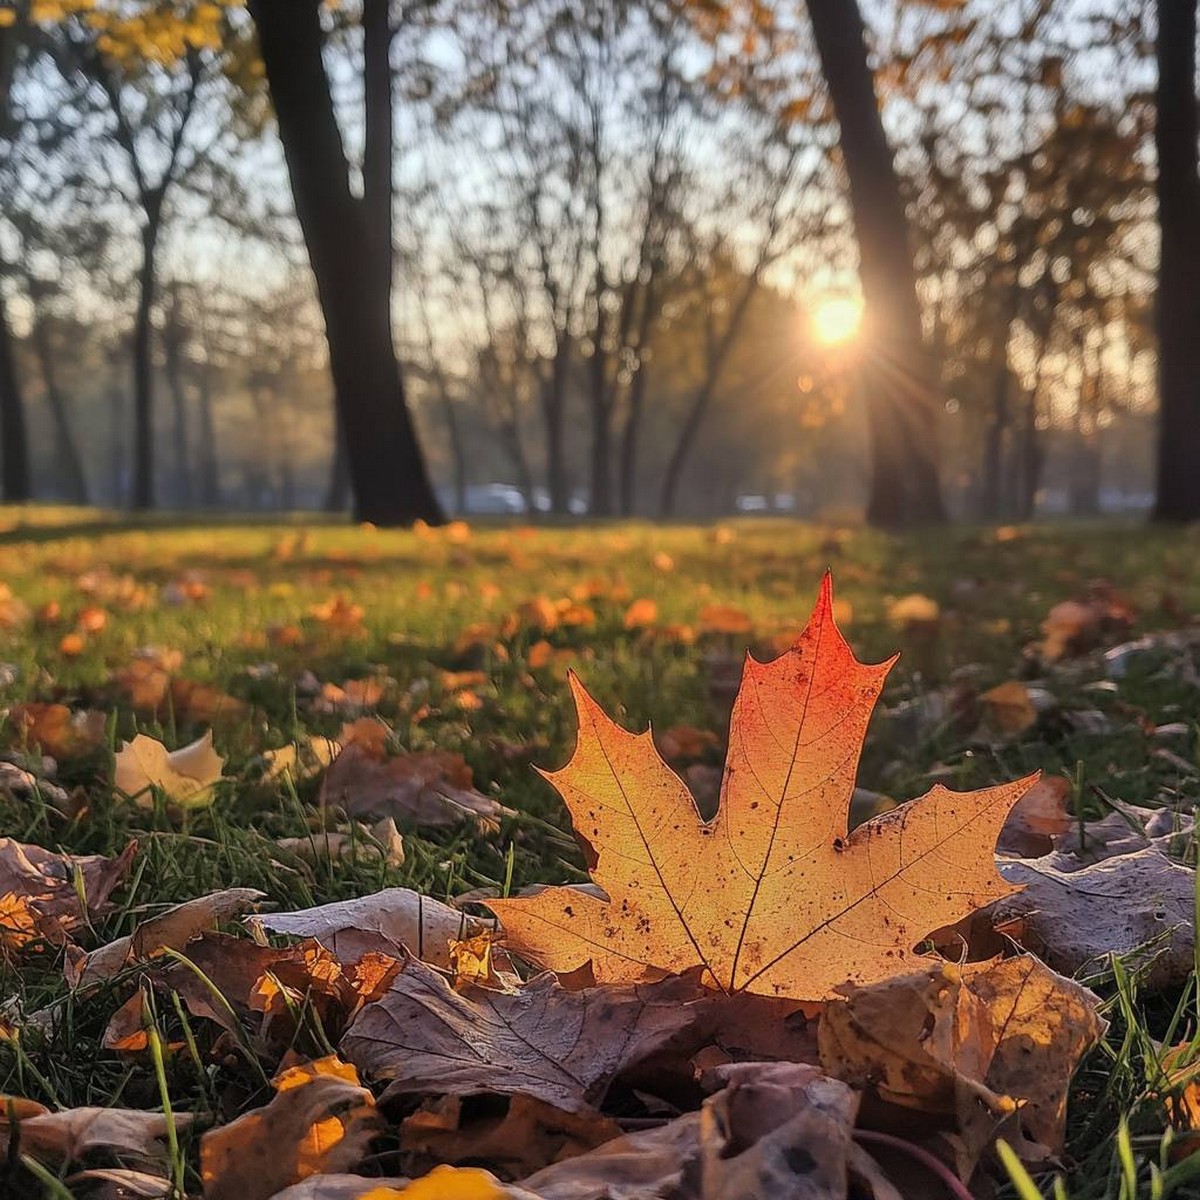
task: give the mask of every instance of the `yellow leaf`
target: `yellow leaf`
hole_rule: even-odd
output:
[[[171,799],[186,806],[204,804],[211,798],[213,786],[221,778],[224,762],[214,749],[211,729],[196,741],[171,753],[161,742],[142,733],[123,744],[116,757],[114,781],[116,788],[145,807],[150,807],[150,789],[155,786]]]

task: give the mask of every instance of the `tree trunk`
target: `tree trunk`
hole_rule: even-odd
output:
[[[199,498],[201,505],[207,508],[219,507],[221,503],[217,438],[213,407],[212,384],[212,363],[206,360],[201,366],[198,397],[199,435],[198,457],[199,475]]]
[[[163,342],[164,346],[165,372],[173,403],[173,421],[172,425],[175,486],[174,500],[182,507],[187,508],[193,504],[187,413],[186,382],[184,378],[181,348],[183,332],[176,323],[176,316],[172,314],[169,327],[165,331]]]
[[[569,513],[569,487],[567,478],[564,446],[566,381],[569,364],[569,345],[564,334],[557,345],[551,364],[550,375],[543,383],[541,395],[546,443],[546,473],[550,512],[557,515]]]
[[[622,516],[629,517],[635,514],[637,499],[637,459],[644,407],[647,372],[645,362],[639,362],[630,385],[628,413],[621,434],[619,469],[619,509]]]
[[[0,471],[2,475],[2,498],[5,503],[24,503],[32,498],[32,477],[24,402],[16,367],[13,342],[4,296],[0,291],[0,443]]]
[[[356,518],[382,525],[407,524],[419,518],[434,523],[442,519],[405,400],[391,327],[391,272],[381,269],[381,258],[390,254],[381,243],[377,194],[374,209],[351,194],[348,169],[322,57],[322,33],[317,0],[252,0],[251,4],[291,182],[296,212],[305,240],[326,327],[332,377],[354,491]],[[366,89],[367,122],[374,134],[372,145],[382,141],[380,104],[391,105],[391,88],[379,89],[378,36],[366,46],[372,88]],[[367,33],[378,28],[374,8],[383,0],[369,0],[364,15]],[[377,155],[371,165],[379,171]]]
[[[705,377],[692,402],[665,470],[659,501],[660,516],[669,517],[674,515],[678,486],[720,379],[724,366],[739,333],[746,314],[761,282],[760,271],[756,270],[748,279],[723,331],[706,347],[707,359]]]
[[[1200,519],[1200,289],[1200,169],[1197,146],[1196,50],[1197,16],[1195,0],[1158,0],[1156,152],[1158,160],[1157,190],[1161,244],[1156,310],[1160,404],[1158,455],[1158,493],[1154,515],[1158,520],[1181,521]]]
[[[890,148],[886,140],[867,55],[864,26],[857,0],[806,0],[823,73],[840,129],[840,145],[848,177],[851,208],[860,255],[860,276],[865,303],[863,385],[867,390],[871,446],[871,479],[867,519],[880,526],[901,527],[944,520],[938,477],[937,420],[940,390],[936,371],[925,346],[907,218]]]
[[[57,462],[66,496],[72,503],[85,505],[89,502],[85,470],[76,444],[66,398],[59,387],[54,348],[51,344],[49,331],[43,318],[35,309],[31,334],[55,434]]]
[[[441,404],[446,425],[453,473],[453,487],[455,511],[461,513],[465,511],[467,504],[467,468],[466,455],[462,432],[454,400],[444,389],[441,394]]]
[[[324,505],[325,511],[332,513],[345,513],[350,509],[353,499],[348,458],[340,417],[335,408],[334,417],[334,445],[331,464],[329,485]]]
[[[138,275],[138,301],[134,324],[132,353],[133,361],[134,429],[132,507],[136,510],[152,509],[155,502],[153,382],[152,343],[153,334],[152,319],[156,279],[155,260],[161,212],[161,193],[157,201],[148,205],[145,224],[142,231],[142,260]]]

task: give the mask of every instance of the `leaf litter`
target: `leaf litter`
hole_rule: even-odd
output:
[[[141,921],[126,937],[85,953],[75,945],[129,869],[135,847],[116,859],[61,856],[12,842],[5,906],[18,915],[12,951],[39,939],[67,944],[73,984],[135,986],[120,1011],[129,1030],[145,1026],[148,989],[223,1030],[226,1049],[276,1067],[274,1097],[202,1134],[203,1195],[223,1199],[431,1196],[593,1197],[670,1194],[702,1200],[730,1195],[899,1196],[866,1136],[895,1137],[969,1181],[1002,1135],[1030,1162],[1054,1162],[1062,1150],[1067,1089],[1076,1066],[1105,1030],[1096,995],[1064,976],[1126,951],[1152,985],[1175,979],[1192,950],[1183,888],[1194,880],[1150,821],[1107,839],[1087,827],[1074,852],[1064,781],[1034,777],[963,793],[940,786],[897,809],[854,788],[861,745],[888,667],[859,664],[837,629],[828,578],[811,621],[794,645],[770,663],[749,659],[736,687],[717,814],[706,821],[647,735],[631,736],[610,720],[572,675],[580,734],[572,761],[548,777],[568,804],[594,883],[487,901],[504,927],[401,887],[292,913],[259,913],[247,920],[256,941],[215,930],[262,899],[253,888],[227,889]],[[323,806],[422,824],[472,823],[485,838],[511,811],[476,790],[465,761],[441,750],[389,755],[387,726],[341,739],[335,752],[267,758],[273,776],[319,777]],[[144,1195],[168,1194],[148,1168],[195,1115],[178,1113],[173,1131],[162,1114],[81,1109],[58,1113],[15,1099],[7,1108],[24,1150],[86,1182]],[[141,734],[117,756],[117,787],[133,799],[155,788],[182,806],[205,801],[224,768],[208,734],[179,752]],[[979,696],[1002,737],[1025,736],[1046,708],[1008,686]],[[55,710],[24,719],[66,756],[95,749],[96,721]],[[1097,592],[1106,609],[1081,638],[1058,637],[1063,659],[1129,627],[1118,597]],[[539,604],[515,619],[549,633],[595,622],[585,603]],[[979,962],[971,921],[978,917],[1033,949]],[[663,747],[673,759],[707,756],[716,738],[679,725]],[[747,634],[745,614],[713,608],[700,619],[704,637]],[[898,625],[931,637],[941,616],[910,603]],[[958,959],[934,956],[929,935],[954,927]],[[120,1053],[143,1053],[146,1044],[111,1034],[105,1043]],[[504,953],[549,970],[522,981]],[[329,829],[312,839],[330,861],[342,852]],[[649,602],[625,626],[644,631],[658,620]],[[895,1114],[905,1109],[934,1119],[924,1134]],[[336,603],[320,620],[357,629]],[[102,1145],[122,1166],[86,1165]],[[303,940],[268,945],[269,934]],[[162,676],[142,670],[147,689]]]

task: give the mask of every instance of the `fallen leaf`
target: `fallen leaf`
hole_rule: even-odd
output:
[[[569,888],[548,888],[532,896],[488,902],[505,926],[509,949],[540,966],[567,973],[590,961],[597,982],[624,982],[703,966],[711,985],[814,1000],[832,997],[844,982],[865,983],[902,972],[921,962],[914,949],[925,935],[1012,891],[995,870],[994,843],[1008,813],[1033,779],[962,794],[937,786],[923,797],[848,830],[848,812],[865,729],[891,663],[867,667],[857,661],[833,621],[831,584],[827,576],[812,618],[793,649],[767,665],[749,657],[733,713],[720,810],[705,824],[683,782],[665,766],[648,734],[632,736],[609,720],[573,676],[580,735],[568,766],[547,776],[564,798],[605,901]]]
[[[399,755],[380,760],[358,743],[351,743],[332,761],[323,778],[319,803],[324,807],[340,807],[350,816],[387,816],[424,827],[447,827],[470,819],[486,830],[498,829],[500,819],[511,811],[474,788],[470,769],[461,755],[448,751],[432,750]]]
[[[591,1111],[569,1113],[527,1096],[513,1095],[498,1114],[494,1102],[482,1106],[456,1096],[429,1098],[401,1123],[401,1148],[416,1160],[455,1164],[487,1162],[508,1177],[520,1178],[554,1163],[589,1151],[621,1135],[621,1128],[613,1119]]]
[[[187,807],[208,803],[211,798],[214,785],[221,778],[224,762],[214,749],[211,729],[194,742],[171,752],[160,742],[144,734],[138,734],[131,741],[123,743],[116,756],[114,779],[115,787],[142,807],[152,807],[151,788],[157,788],[173,801]]]
[[[697,625],[701,633],[729,635],[750,634],[753,630],[753,624],[749,616],[741,609],[730,605],[710,604],[701,609],[697,619]]]
[[[64,1181],[73,1194],[83,1197],[87,1200],[163,1200],[174,1192],[174,1183],[169,1179],[144,1172],[120,1168],[96,1168],[75,1173]]]
[[[910,633],[931,632],[936,630],[941,618],[940,606],[934,598],[918,593],[913,593],[891,601],[887,607],[887,616],[890,623],[898,628]]]
[[[630,604],[623,617],[623,625],[626,630],[632,630],[654,625],[658,618],[658,604],[650,598],[639,598]]]
[[[1036,857],[1047,854],[1053,849],[1053,837],[1070,831],[1073,819],[1066,806],[1072,789],[1069,781],[1061,776],[1044,776],[1025,793],[1011,811],[998,839],[998,848],[1001,852],[1027,857]]]
[[[979,698],[985,723],[994,731],[1005,736],[1017,736],[1037,723],[1038,713],[1025,684],[1017,680],[1011,680],[983,692]]]
[[[392,817],[385,817],[369,827],[358,823],[353,832],[337,831],[319,831],[304,837],[277,838],[275,844],[278,848],[313,863],[321,861],[352,861],[358,859],[375,859],[397,868],[403,865],[405,856],[403,840]]]
[[[268,1200],[285,1188],[309,1176],[345,1170],[360,1163],[377,1124],[372,1094],[359,1085],[353,1068],[331,1057],[284,1071],[274,1080],[278,1092],[270,1103],[204,1135],[201,1141],[201,1172],[206,1200]]]
[[[59,944],[88,919],[105,911],[108,898],[129,870],[137,844],[132,842],[115,859],[99,855],[79,856],[58,854],[35,845],[26,845],[9,838],[0,838],[0,945],[17,949],[40,937]]]
[[[1099,1000],[1083,986],[1055,974],[1030,955],[962,969],[948,965],[885,980],[864,988],[849,987],[844,1001],[830,1003],[821,1014],[818,1035],[823,1070],[894,1105],[954,1117],[960,1139],[957,1166],[962,1179],[969,1179],[981,1155],[1012,1115],[1023,1132],[1034,1158],[1062,1151],[1068,1084],[1080,1059],[1102,1036],[1107,1024],[1095,1013]]]
[[[443,1096],[491,1093],[527,1095],[570,1113],[597,1107],[615,1076],[651,1055],[695,1020],[687,1002],[698,990],[682,981],[567,991],[549,974],[540,975],[513,993],[472,987],[456,992],[441,974],[416,960],[410,960],[379,1001],[364,1008],[342,1038],[341,1052],[370,1076],[392,1080],[386,1095],[435,1093]]]
[[[91,753],[104,744],[107,736],[107,714],[95,709],[73,710],[62,704],[29,702],[15,705],[9,710],[8,719],[22,744],[40,748],[42,752],[58,759],[70,759]]]
[[[696,1200],[803,1198],[807,1200],[842,1200],[849,1192],[851,1136],[859,1099],[849,1087],[808,1065],[745,1063],[730,1068],[729,1085],[706,1100],[700,1113],[690,1113],[661,1127],[621,1137],[585,1155],[552,1165],[522,1181],[520,1185],[542,1200],[637,1200],[643,1197],[676,1196]]]
[[[208,894],[176,905],[138,925],[134,932],[68,962],[66,973],[70,983],[77,987],[96,983],[112,977],[130,963],[149,959],[168,949],[182,951],[189,941],[205,930],[244,912],[264,897],[264,893],[251,888],[230,888]]]
[[[353,962],[372,951],[397,954],[403,947],[423,961],[447,970],[451,969],[450,944],[480,934],[489,929],[491,924],[406,888],[389,888],[361,898],[336,902],[292,913],[260,914],[249,919],[252,928],[316,939],[342,962]]]
[[[1185,982],[1194,969],[1194,941],[1195,871],[1174,862],[1157,847],[1108,858],[1074,871],[1063,871],[1054,857],[1000,862],[1001,875],[1025,889],[1000,901],[991,911],[996,922],[1022,918],[1026,934],[1025,944],[1053,968],[1069,975],[1101,971],[1111,953],[1121,957],[1128,969],[1138,971],[1146,988],[1155,989]]]
[[[435,1168],[427,1175],[417,1180],[369,1178],[358,1176],[324,1174],[288,1188],[273,1200],[540,1200],[537,1196],[516,1185],[504,1185],[491,1173],[476,1167],[459,1168],[443,1165]]]
[[[15,1125],[21,1151],[40,1161],[55,1163],[79,1160],[91,1150],[102,1149],[110,1153],[163,1160],[167,1153],[166,1140],[169,1122],[165,1114],[118,1108],[84,1107],[53,1112],[26,1100],[0,1096],[0,1145],[6,1149],[12,1144]],[[190,1114],[175,1114],[174,1125],[177,1130],[185,1129],[193,1119]]]

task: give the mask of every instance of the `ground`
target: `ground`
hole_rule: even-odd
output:
[[[0,509],[0,707],[35,699],[108,713],[106,746],[55,767],[69,802],[0,794],[0,833],[72,853],[116,853],[136,838],[139,858],[114,910],[81,936],[89,947],[126,933],[160,906],[230,885],[261,888],[276,907],[292,909],[403,884],[438,897],[585,877],[558,798],[533,768],[561,766],[574,736],[564,672],[574,666],[598,699],[628,727],[723,732],[732,666],[748,643],[767,653],[806,619],[825,569],[833,569],[841,626],[861,659],[876,661],[901,650],[864,753],[859,785],[902,801],[926,789],[931,774],[960,788],[1008,780],[1037,768],[1069,776],[1080,817],[1101,815],[1101,794],[1148,806],[1196,793],[1196,687],[1151,656],[1133,666],[1118,690],[1093,687],[1096,677],[1057,670],[1052,690],[1060,705],[1106,715],[1090,728],[1048,718],[1010,740],[968,738],[951,710],[931,720],[929,698],[971,693],[1042,670],[1026,652],[1054,604],[1101,593],[1121,612],[1115,639],[1182,626],[1200,612],[1200,530],[1150,530],[1138,525],[1042,525],[1005,529],[960,527],[912,538],[765,519],[704,528],[631,523],[563,528],[489,526],[395,533],[312,521],[125,524],[81,511]],[[404,748],[460,750],[480,787],[517,813],[484,836],[471,826],[422,835],[406,829],[404,866],[280,853],[276,839],[310,835],[319,822],[315,782],[265,781],[263,752],[338,731],[362,700],[394,725]],[[58,1105],[162,1106],[160,1086],[150,1059],[100,1050],[105,1022],[129,989],[117,983],[78,1001],[63,983],[61,951],[6,956],[0,982],[11,1031],[0,1047],[0,1091]],[[1196,1032],[1194,995],[1138,996],[1106,984],[1112,1032],[1079,1074],[1071,1126],[1071,1197],[1117,1195],[1123,1173],[1122,1118],[1138,1159],[1158,1163],[1166,1114],[1147,1065],[1179,1004],[1175,1041]],[[213,708],[226,774],[211,805],[178,814],[162,803],[147,811],[112,793],[111,752],[138,729],[177,747],[206,729]],[[204,1066],[207,1032],[196,1030],[201,1045],[169,1055],[164,1078],[176,1108],[257,1103],[252,1084]],[[121,674],[144,648],[156,647],[178,677],[213,686],[136,712]],[[65,1015],[48,1041],[19,1030],[23,1018],[45,1008]],[[1165,757],[1149,729],[1183,722]],[[720,746],[698,742],[700,762],[719,766]],[[219,706],[224,694],[244,702],[231,721]],[[19,749],[12,723],[0,730],[0,747]],[[180,1033],[175,1013],[161,1013],[168,1041]]]

